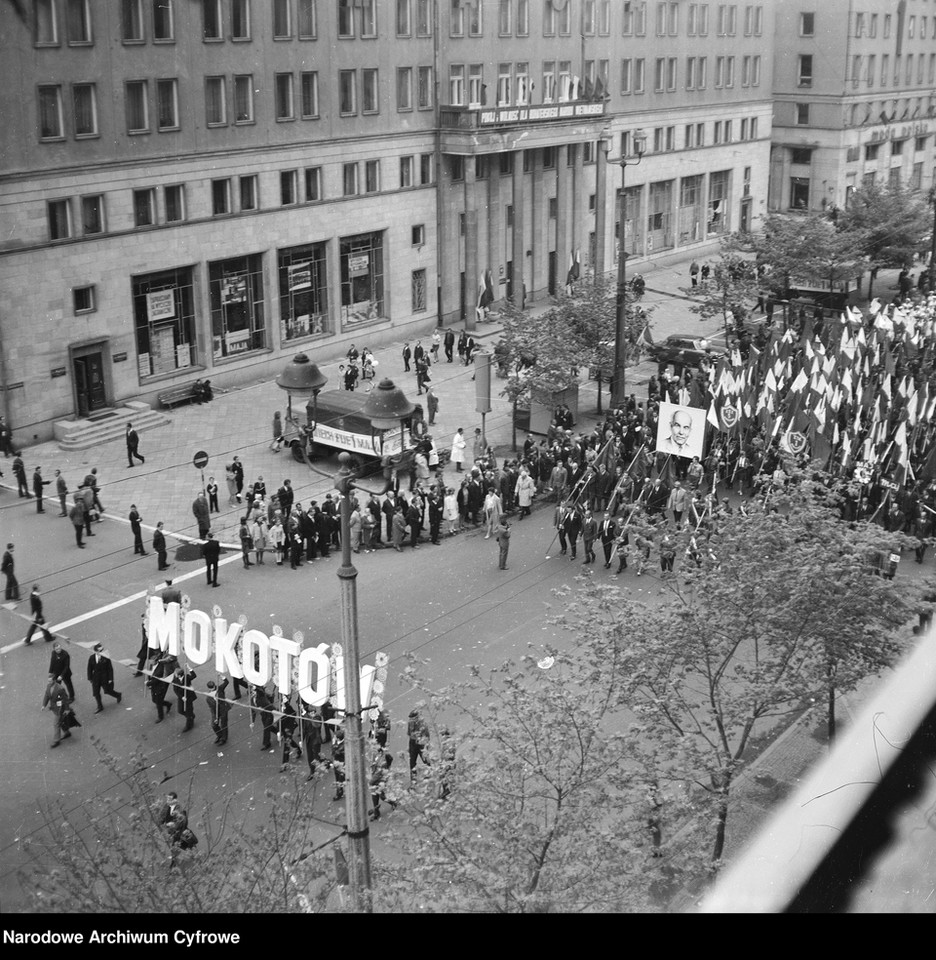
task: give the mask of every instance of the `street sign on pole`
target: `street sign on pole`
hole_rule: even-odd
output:
[[[201,474],[202,493],[207,498],[203,471],[209,460],[209,457],[206,451],[201,450],[196,452],[193,458],[193,465],[200,470]]]

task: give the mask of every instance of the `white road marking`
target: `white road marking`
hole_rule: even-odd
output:
[[[60,633],[71,626],[85,622],[146,597],[149,591],[144,590],[62,622],[48,626],[49,631],[54,634]],[[204,574],[204,567],[200,567],[189,572],[172,578],[174,584],[183,581],[191,579]],[[0,655],[7,653],[20,646],[24,645],[25,635],[22,639],[14,643],[0,647]],[[219,561],[219,567],[242,559],[239,553]],[[74,641],[79,645],[89,649],[96,641]],[[31,622],[32,617],[20,614],[26,619]]]

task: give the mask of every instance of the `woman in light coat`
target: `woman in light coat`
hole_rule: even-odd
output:
[[[502,513],[502,503],[500,497],[495,488],[492,487],[485,496],[483,507],[483,512],[486,532],[485,533],[485,539],[488,539],[495,531],[499,524]]]
[[[251,526],[251,534],[253,539],[256,561],[258,565],[264,564],[264,553],[267,547],[267,531],[265,518],[262,514],[258,514],[255,518]]]
[[[459,529],[459,511],[456,494],[454,488],[447,488],[445,494],[443,502],[443,519],[448,523],[448,535],[455,535]]]
[[[524,516],[530,515],[531,511],[530,507],[536,490],[536,486],[535,482],[526,469],[521,469],[520,473],[516,482],[515,493],[517,504],[519,508],[519,520],[522,520]]]
[[[276,516],[272,524],[269,529],[269,539],[277,558],[276,563],[282,566],[286,536],[280,517]]]

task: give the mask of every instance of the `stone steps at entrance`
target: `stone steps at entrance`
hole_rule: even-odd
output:
[[[141,401],[129,401],[124,405],[95,412],[86,418],[55,422],[54,427],[54,434],[61,450],[82,450],[124,437],[127,423],[131,422],[138,433],[172,423],[171,419],[161,412],[152,409],[149,404]]]

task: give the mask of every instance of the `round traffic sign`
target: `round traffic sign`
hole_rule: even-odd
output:
[[[199,451],[194,455],[193,462],[194,466],[199,469],[202,469],[208,464],[209,457],[206,451]]]

